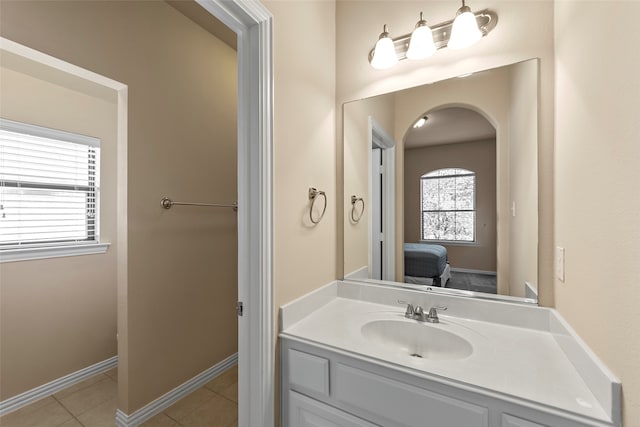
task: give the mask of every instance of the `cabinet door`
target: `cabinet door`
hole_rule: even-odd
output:
[[[502,427],[547,427],[547,426],[530,421],[515,417],[509,415],[503,414],[502,417]]]
[[[331,395],[340,403],[345,404],[354,412],[385,425],[400,425],[410,427],[418,426],[441,427],[489,427],[489,411],[487,407],[477,405],[429,390],[389,378],[341,363],[336,363],[335,368],[336,373]]]
[[[292,391],[289,391],[289,421],[286,427],[376,427],[375,425],[320,402]]]

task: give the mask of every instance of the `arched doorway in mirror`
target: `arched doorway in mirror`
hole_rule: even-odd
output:
[[[497,294],[497,244],[496,128],[480,113],[465,106],[442,106],[431,110],[418,117],[406,133],[404,139],[404,282],[493,294]]]

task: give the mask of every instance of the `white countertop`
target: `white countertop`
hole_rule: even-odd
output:
[[[435,360],[415,358],[403,352],[374,343],[363,336],[361,329],[366,323],[377,320],[417,321],[404,318],[404,308],[348,298],[334,297],[293,324],[285,327],[282,334],[363,356],[413,370],[418,374],[436,379],[444,378],[466,385],[522,399],[606,422],[612,420],[566,355],[551,332],[532,328],[518,327],[487,321],[467,319],[461,316],[448,316],[446,312],[440,312],[440,324],[423,324],[427,328],[440,328],[465,338],[473,347],[473,353],[466,358],[453,360]]]

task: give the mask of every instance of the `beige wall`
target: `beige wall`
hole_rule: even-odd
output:
[[[132,412],[237,351],[237,323],[235,309],[237,290],[237,228],[235,214],[230,210],[212,210],[184,207],[162,210],[159,205],[160,197],[167,195],[179,200],[224,202],[236,200],[236,114],[237,109],[236,52],[165,3],[153,1],[111,2],[68,2],[64,1],[20,2],[3,1],[0,28],[3,36],[129,85],[128,180],[128,287],[119,297],[122,303],[120,315],[128,321],[119,323],[121,358],[119,374],[119,406],[126,414]]]
[[[264,1],[265,5],[274,16],[274,254],[275,311],[281,305],[336,279],[336,216],[335,79],[335,3],[331,1],[314,1]],[[327,212],[319,224],[314,225],[309,221],[308,187],[324,190],[327,196]]]
[[[278,331],[278,307],[332,281],[337,277],[336,213],[337,209],[335,125],[336,114],[335,103],[335,4],[334,0],[286,1],[262,1],[273,16],[274,106],[274,127],[273,131],[274,157],[274,304],[275,320],[274,329]],[[310,223],[308,192],[310,186],[327,192],[327,212],[318,225]],[[275,409],[277,426],[279,422],[278,387],[279,381],[276,371]],[[275,366],[278,371],[279,362],[276,354]]]
[[[106,254],[4,263],[0,264],[0,368],[1,374],[0,401],[117,355],[116,331],[116,111],[115,97],[103,99],[23,73],[24,67],[9,67],[6,60],[0,70],[0,117],[13,120],[96,137],[101,141],[100,241],[112,243]]]
[[[369,117],[373,117],[388,135],[393,135],[395,118],[394,110],[395,104],[393,95],[386,95],[362,100],[344,105],[344,178],[345,214],[342,220],[344,224],[344,270],[346,275],[370,265],[370,222],[371,206],[370,185],[371,167],[370,163],[371,155],[371,137],[369,129]],[[354,222],[351,218],[351,207],[350,198],[352,194],[363,198],[365,203],[365,210],[360,221]],[[359,203],[356,209],[361,209]]]
[[[404,242],[420,242],[421,235],[420,178],[424,174],[437,169],[453,167],[467,169],[476,173],[476,241],[474,245],[455,245],[443,244],[447,249],[449,262],[452,268],[460,268],[496,272],[496,139],[484,140],[407,149],[404,156]]]
[[[640,12],[640,3],[619,1],[585,2],[559,1],[555,8],[556,86],[556,245],[565,248],[565,282],[555,281],[556,307],[600,358],[622,381],[624,427],[640,426],[640,276],[640,199],[639,195],[640,171],[640,81],[634,77],[640,74],[640,50],[636,46],[640,33],[636,20]],[[604,38],[592,30],[605,21],[617,29]]]
[[[507,201],[509,210],[506,214],[509,218],[509,269],[508,267],[510,296],[525,297],[525,282],[529,283],[533,289],[537,289],[538,277],[538,169],[537,147],[538,143],[538,102],[532,101],[538,99],[538,87],[530,82],[538,80],[538,71],[539,63],[535,61],[527,61],[509,66],[509,115],[508,130],[510,143],[508,152],[509,160],[509,196]]]
[[[491,68],[537,57],[541,58],[540,75],[541,90],[538,177],[540,199],[539,220],[540,224],[539,265],[540,300],[543,305],[553,305],[552,273],[553,223],[553,62],[553,1],[530,1],[476,0],[472,6],[474,10],[490,8],[499,14],[499,24],[493,32],[470,50],[454,51],[444,49],[425,61],[403,61],[391,70],[376,70],[370,67],[367,61],[367,54],[377,39],[384,23],[388,24],[393,36],[409,32],[414,27],[418,12],[423,11],[428,22],[441,22],[453,18],[456,7],[447,2],[437,2],[419,3],[407,1],[337,1],[337,103],[341,106],[345,102],[432,82],[478,70]],[[338,134],[338,152],[342,152],[342,136]],[[338,115],[340,129],[342,118]],[[339,211],[346,211],[344,204]],[[343,238],[341,229],[339,239]]]

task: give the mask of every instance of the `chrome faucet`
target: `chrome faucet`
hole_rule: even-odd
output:
[[[404,316],[405,317],[410,319],[414,319],[415,311],[414,307],[411,303],[405,302],[407,301],[397,300],[398,304],[407,305],[406,310]]]
[[[399,304],[407,305],[404,317],[422,322],[439,323],[439,319],[437,314],[437,310],[445,311],[448,308],[444,306],[434,306],[429,309],[429,312],[426,316],[423,309],[421,306],[413,306],[412,304],[405,301],[398,300]]]

